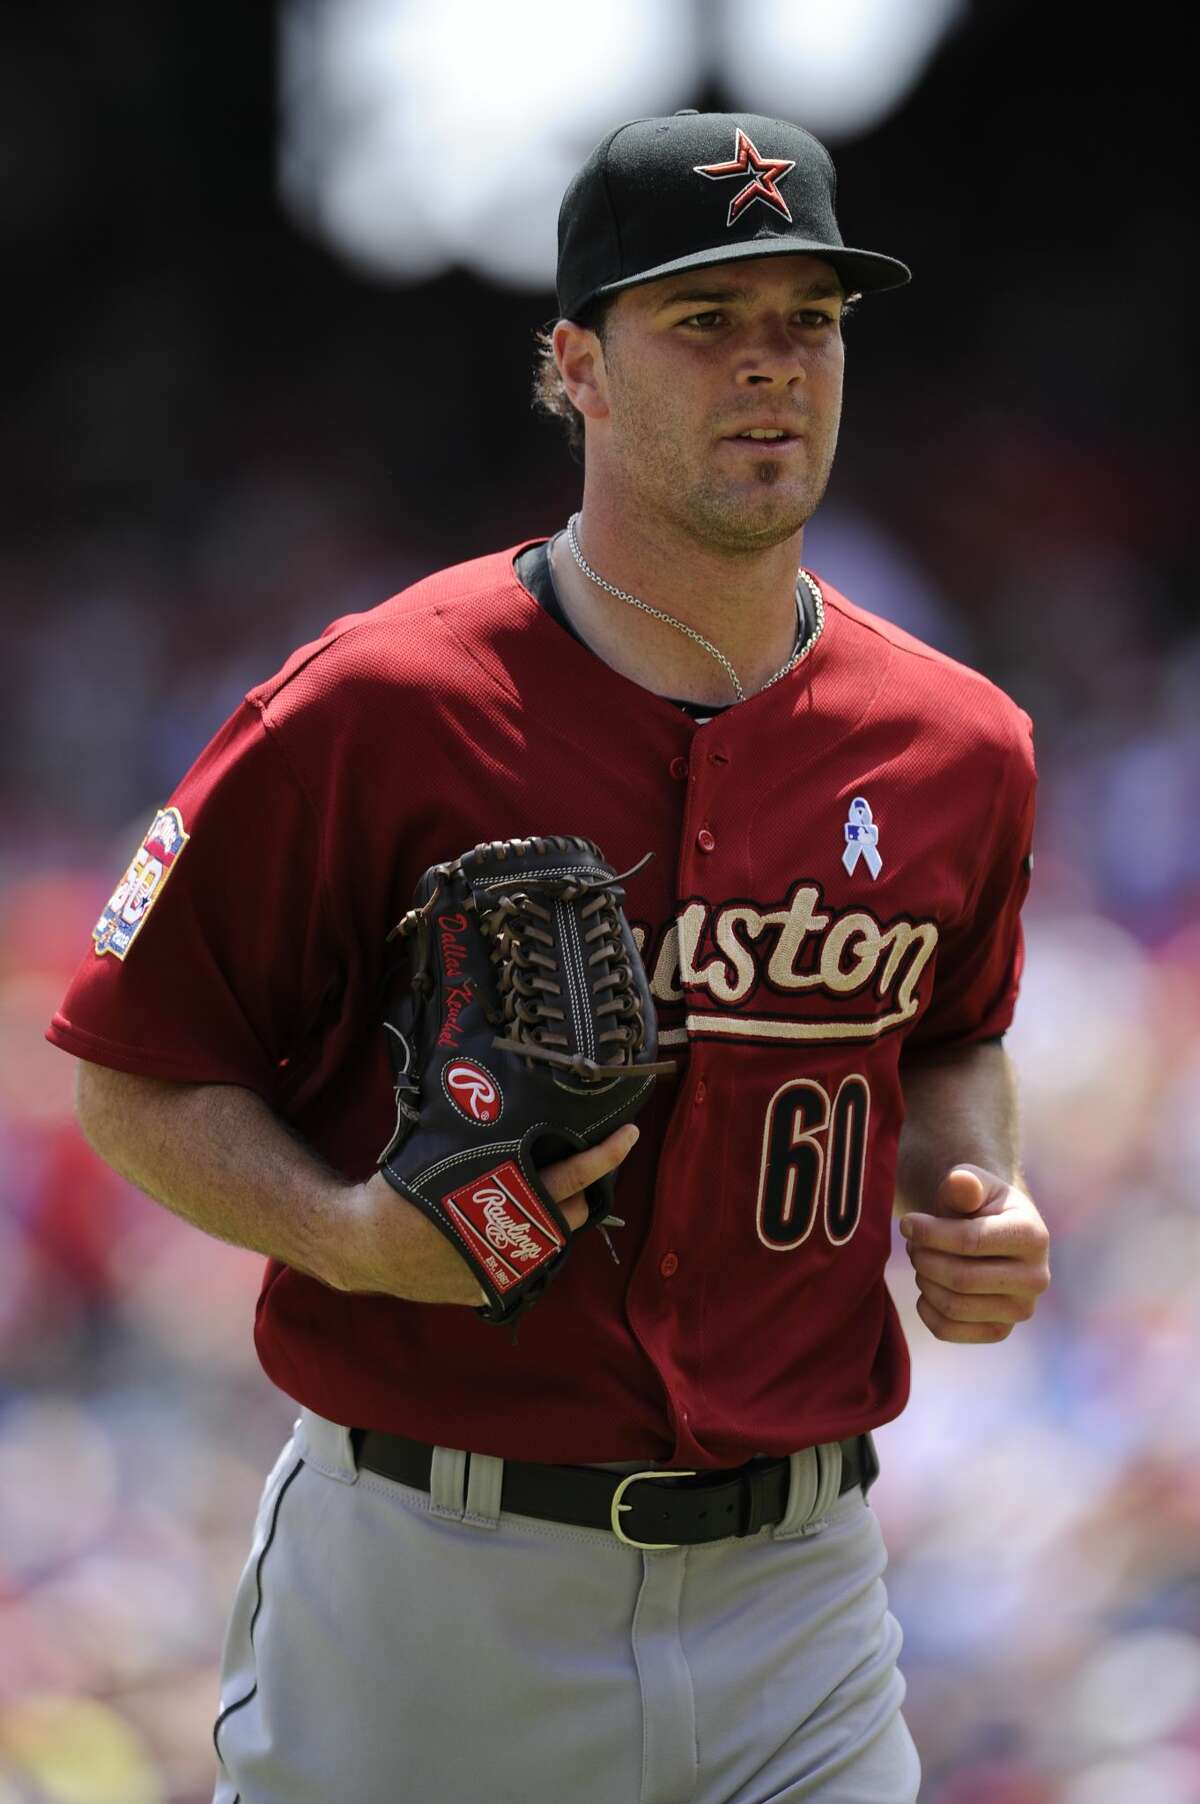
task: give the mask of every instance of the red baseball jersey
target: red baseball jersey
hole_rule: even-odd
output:
[[[653,983],[663,1051],[679,1061],[640,1119],[641,1139],[618,1176],[616,1264],[598,1233],[587,1232],[514,1340],[467,1309],[340,1293],[269,1260],[254,1332],[264,1370],[287,1394],[333,1420],[520,1459],[569,1462],[644,1459],[702,1468],[849,1436],[896,1417],[908,1397],[908,1351],[886,1283],[905,1060],[1001,1034],[1011,1018],[1022,958],[1019,913],[1028,880],[1035,782],[1029,718],[990,682],[855,606],[824,583],[825,631],[790,676],[703,724],[610,669],[546,614],[512,571],[515,548],[437,573],[371,611],[339,620],[245,699],[159,812],[101,919],[48,1036],[81,1058],[155,1078],[247,1086],[347,1177],[367,1178],[393,1129],[394,1110],[379,1014],[390,932],[424,869],[485,839],[557,833],[591,837],[619,871],[655,854],[627,883],[627,906]]]

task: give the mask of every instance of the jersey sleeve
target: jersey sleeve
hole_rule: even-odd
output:
[[[269,1097],[327,982],[331,952],[322,926],[321,846],[317,811],[293,774],[258,707],[247,700],[216,735],[155,818],[93,929],[92,942],[47,1033],[51,1042],[84,1059],[139,1075],[177,1081],[238,1083]]]
[[[1024,961],[1024,943],[1021,914],[1031,875],[1036,783],[1031,720],[1020,712],[1016,741],[996,788],[997,805],[991,810],[996,825],[981,858],[979,878],[961,919],[946,926],[939,940],[932,999],[904,1043],[903,1058],[919,1057],[999,1038],[1012,1022]]]

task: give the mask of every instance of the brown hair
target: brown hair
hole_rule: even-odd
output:
[[[561,422],[571,453],[578,458],[582,456],[584,443],[583,417],[568,397],[555,358],[553,348],[553,331],[557,322],[555,318],[535,334],[535,361],[532,390],[534,410]],[[574,323],[594,332],[603,347],[606,340],[607,319],[617,294],[596,297],[579,311]]]

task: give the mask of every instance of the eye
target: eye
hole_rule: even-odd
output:
[[[683,326],[694,327],[702,331],[712,329],[724,320],[724,315],[717,310],[708,310],[687,317],[679,322]]]
[[[806,328],[821,330],[836,327],[839,322],[837,316],[818,310],[804,310],[798,316]]]

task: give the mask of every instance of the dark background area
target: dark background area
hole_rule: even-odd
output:
[[[581,480],[554,427],[528,410],[534,331],[554,311],[552,294],[514,294],[457,271],[406,290],[358,276],[290,223],[276,198],[274,24],[270,8],[68,4],[9,11],[0,80],[0,213],[10,304],[1,454],[0,815],[0,1804],[201,1804],[210,1794],[216,1651],[261,1484],[293,1413],[254,1366],[249,1335],[259,1262],[187,1231],[98,1165],[72,1124],[70,1063],[39,1038],[101,907],[157,805],[241,695],[335,616],[373,604],[430,569],[558,528]],[[1036,1319],[995,1350],[935,1345],[916,1318],[907,1261],[888,1270],[914,1351],[914,1402],[880,1437],[884,1472],[872,1496],[891,1550],[890,1597],[906,1633],[909,1716],[927,1767],[921,1804],[1194,1804],[1200,1793],[1200,1446],[1193,1384],[1200,1248],[1200,619],[1194,507],[1194,28],[1190,9],[1145,5],[1103,22],[1096,10],[1004,0],[975,6],[898,113],[836,154],[845,238],[901,256],[916,272],[910,288],[864,302],[848,328],[847,413],[829,495],[806,540],[806,561],[838,587],[986,671],[1033,714],[1042,776],[1027,977],[1012,1047],[1023,1075],[1029,1181],[1055,1233],[1055,1282]],[[723,105],[717,89],[677,103]]]

